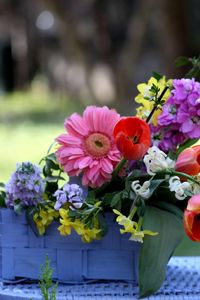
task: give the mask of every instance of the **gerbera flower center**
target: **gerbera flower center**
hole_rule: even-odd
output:
[[[104,134],[100,133],[93,133],[85,139],[85,150],[87,154],[93,156],[91,157],[99,158],[107,155],[109,151],[111,146],[111,142],[108,137]]]

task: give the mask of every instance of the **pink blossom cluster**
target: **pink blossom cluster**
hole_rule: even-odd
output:
[[[188,139],[193,139],[200,138],[200,83],[192,79],[186,79],[177,79],[173,80],[173,89],[170,96],[167,100],[162,112],[158,118],[158,124],[156,127],[152,126],[151,128],[153,135],[154,144],[155,144],[161,149],[166,152],[170,150],[174,151],[177,147],[179,145]]]

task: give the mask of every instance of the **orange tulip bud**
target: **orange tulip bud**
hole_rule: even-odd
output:
[[[176,171],[181,172],[183,172],[190,175],[195,175],[199,173],[200,171],[200,145],[198,145],[188,148],[187,148],[180,153],[176,162],[175,167]]]
[[[138,160],[142,158],[145,154],[150,146],[151,142],[150,131],[149,125],[143,120],[137,117],[127,117],[122,119],[115,125],[114,132],[113,132],[117,147],[120,152],[121,152],[125,159],[132,160]]]
[[[188,204],[186,209],[184,212],[184,228],[187,235],[191,240],[196,241],[200,241],[200,194],[195,194],[197,195],[192,196],[188,202]]]

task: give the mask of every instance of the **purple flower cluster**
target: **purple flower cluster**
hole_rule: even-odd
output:
[[[17,163],[16,171],[12,174],[10,179],[5,186],[6,196],[6,205],[11,208],[18,204],[22,206],[31,206],[36,204],[42,201],[44,189],[44,182],[41,176],[41,171],[39,167],[29,162]]]
[[[158,125],[155,127],[152,126],[154,145],[156,145],[161,149],[166,152],[170,150],[175,151],[178,145],[179,145],[188,139],[200,138],[200,83],[192,79],[186,79],[177,79],[173,80],[173,89],[170,96],[163,107],[163,111],[158,118]]]
[[[78,187],[80,186],[76,184],[68,184],[68,183],[64,185],[62,189],[58,189],[54,194],[55,198],[56,196],[56,200],[55,207],[54,205],[55,210],[59,210],[63,204],[67,203],[68,202],[72,204],[70,207],[71,209],[75,208],[79,208],[81,207],[83,203],[83,199],[82,194],[83,196],[83,192],[82,188]]]

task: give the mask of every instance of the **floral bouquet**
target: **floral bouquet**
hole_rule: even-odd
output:
[[[118,223],[120,234],[128,233],[131,241],[141,243],[139,262],[138,278],[141,297],[147,296],[158,290],[164,280],[166,266],[168,261],[185,233],[194,241],[200,241],[200,145],[196,144],[200,136],[200,83],[195,78],[195,73],[190,71],[191,78],[169,80],[155,73],[149,81],[138,85],[139,93],[135,99],[139,105],[135,116],[121,116],[113,109],[106,107],[87,106],[82,116],[76,113],[67,118],[64,124],[66,132],[56,138],[56,142],[47,155],[41,161],[42,169],[29,162],[17,163],[17,168],[6,185],[1,184],[0,198],[2,207],[8,207],[13,209],[18,213],[25,209],[28,217],[41,235],[45,233],[47,227],[55,220],[59,222],[58,229],[61,235],[68,236],[73,230],[80,236],[83,242],[89,243],[97,239],[102,239],[109,228],[106,222],[105,216],[108,212],[112,213],[114,222]]]

